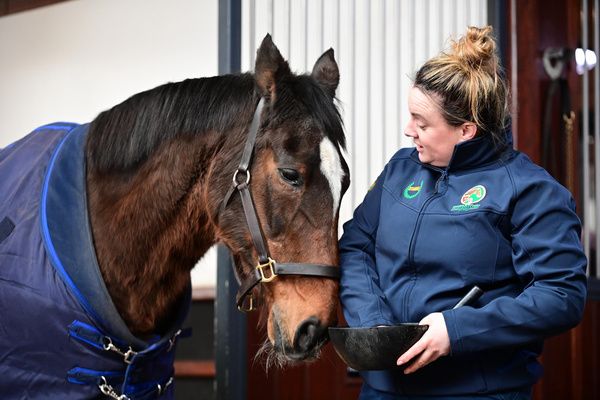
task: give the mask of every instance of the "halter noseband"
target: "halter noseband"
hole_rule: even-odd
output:
[[[237,307],[241,311],[251,311],[256,309],[251,292],[259,283],[269,283],[279,275],[299,275],[330,278],[339,279],[340,275],[339,269],[332,265],[297,263],[278,263],[270,257],[268,251],[249,188],[250,178],[250,173],[249,169],[260,124],[260,117],[264,107],[265,99],[261,98],[255,111],[250,127],[239,165],[233,176],[233,183],[225,196],[220,212],[226,208],[233,194],[237,190],[240,194],[246,220],[252,239],[254,247],[258,254],[258,262],[251,275],[242,282],[234,266],[234,270],[240,287],[236,296]],[[249,295],[249,302],[245,301]]]

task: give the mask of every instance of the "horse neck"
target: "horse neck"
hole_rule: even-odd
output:
[[[122,175],[94,174],[88,172],[88,185],[90,218],[99,265],[111,297],[124,320],[134,334],[148,334],[169,324],[168,315],[186,289],[190,278],[189,271],[215,241],[214,224],[210,221],[212,213],[207,209],[206,190],[211,186],[204,181],[212,165],[210,160],[222,140],[217,132],[207,132],[197,135],[177,138],[163,145],[137,171]]]

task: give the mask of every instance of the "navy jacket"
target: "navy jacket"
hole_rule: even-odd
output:
[[[166,335],[145,340],[133,336],[119,316],[104,284],[96,260],[87,212],[84,149],[87,125],[59,123],[42,127],[0,151],[0,398],[5,399],[80,399],[107,398],[101,394],[125,395],[130,399],[173,399],[172,378],[175,340],[180,332],[179,327],[187,312],[189,297],[182,300],[181,312],[173,329]]]
[[[574,203],[568,191],[521,153],[508,149],[500,153],[488,138],[476,138],[456,146],[448,168],[438,168],[420,163],[415,149],[402,149],[393,156],[344,229],[340,243],[341,271],[341,299],[346,320],[350,326],[376,326],[418,321],[432,312],[443,312],[451,344],[451,355],[439,359],[413,374],[403,375],[401,370],[366,371],[362,374],[367,383],[378,390],[417,395],[441,395],[487,393],[531,387],[542,374],[536,358],[541,352],[543,339],[575,326],[581,319],[586,297],[586,259],[580,243],[580,222],[574,210]],[[475,284],[486,292],[474,305],[450,310]]]

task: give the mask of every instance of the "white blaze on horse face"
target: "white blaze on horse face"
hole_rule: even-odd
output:
[[[341,163],[338,151],[334,144],[327,138],[323,138],[320,144],[320,155],[321,163],[320,167],[321,171],[328,181],[332,193],[333,205],[333,214],[335,218],[341,195],[342,180],[344,173]]]

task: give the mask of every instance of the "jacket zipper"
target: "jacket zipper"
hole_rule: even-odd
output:
[[[441,173],[441,175],[436,182],[434,188],[434,194],[427,199],[420,208],[409,245],[408,262],[410,266],[414,266],[414,251],[416,239],[420,229],[420,225],[426,208],[432,201],[442,195],[439,190],[440,183],[446,181],[448,178],[448,174],[447,169],[442,169],[431,167],[429,167]],[[412,272],[412,284],[404,293],[402,300],[402,308],[403,310],[402,321],[406,322],[408,319],[408,300],[411,296],[412,291],[416,282],[416,267],[413,267]],[[416,321],[407,321],[410,322],[418,322]]]

